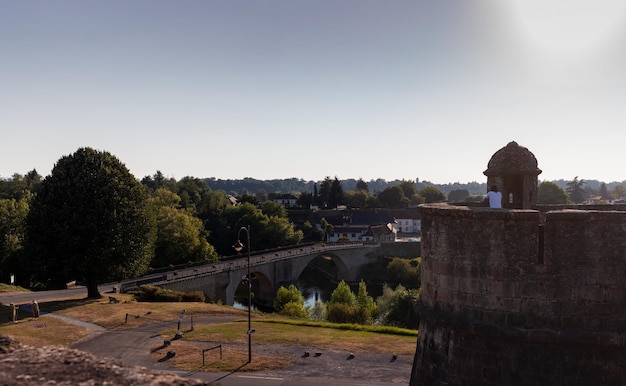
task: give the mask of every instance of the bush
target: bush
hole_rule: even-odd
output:
[[[289,302],[283,306],[283,308],[279,314],[292,318],[297,319],[309,319],[309,312],[305,309],[303,305],[297,302]]]
[[[311,316],[310,315],[311,320],[316,321],[322,321],[326,319],[326,306],[323,302],[319,301],[316,301],[310,312]]]
[[[281,285],[278,290],[274,301],[273,306],[276,312],[282,313],[284,307],[291,302],[296,303],[303,306],[304,302],[303,296],[295,285],[291,284],[288,289]]]
[[[421,258],[418,258],[409,260],[407,259],[394,257],[389,263],[387,267],[387,275],[390,283],[397,285],[401,284],[407,288],[419,288],[421,284]]]
[[[327,320],[332,323],[353,323],[357,318],[357,314],[358,308],[344,303],[332,303],[327,306]]]
[[[383,295],[377,298],[378,309],[381,316],[380,322],[385,325],[393,326],[412,329],[418,329],[420,318],[416,311],[414,306],[419,299],[422,291],[413,289],[408,290],[401,285],[398,285],[395,290],[391,290],[386,284],[383,290]]]
[[[149,285],[145,285],[131,292],[138,301],[149,302],[204,302],[206,299],[204,293],[200,291],[185,292],[166,289],[157,286]]]
[[[187,292],[183,293],[182,297],[182,301],[185,302],[204,302],[206,301],[206,297],[203,291],[192,291],[191,292]]]

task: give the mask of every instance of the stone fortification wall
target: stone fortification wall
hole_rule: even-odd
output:
[[[440,205],[422,206],[422,320],[411,381],[411,385],[533,385],[537,384],[568,385],[602,384],[620,385],[626,382],[626,280],[626,212],[563,210],[542,213],[534,210],[498,210]]]

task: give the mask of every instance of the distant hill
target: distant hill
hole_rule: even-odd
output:
[[[237,179],[224,179],[208,178],[204,180],[212,190],[222,190],[229,194],[236,195],[247,193],[253,194],[262,189],[269,193],[281,192],[282,193],[299,193],[304,192],[313,193],[315,184],[319,186],[322,181],[307,181],[295,178],[267,180],[260,180],[252,178]],[[435,184],[428,181],[418,181],[415,186],[418,191],[427,186],[435,186],[447,195],[451,190],[466,189],[473,195],[484,194],[486,191],[486,183],[473,182],[464,184],[459,182],[444,184]],[[379,192],[388,187],[398,185],[403,180],[397,180],[387,181],[383,179],[378,179],[374,180],[366,181],[369,191],[373,193]],[[342,188],[346,191],[355,189],[358,179],[347,179],[341,180]]]
[[[247,192],[253,194],[262,189],[269,193],[299,193],[304,192],[313,193],[315,184],[319,186],[322,181],[307,181],[295,178],[266,180],[260,180],[252,178],[237,179],[224,179],[208,178],[204,180],[212,190],[222,190],[231,195],[239,195]],[[472,195],[480,195],[485,194],[487,190],[487,186],[486,182],[481,183],[477,182],[462,183],[458,182],[443,184],[437,184],[426,181],[416,181],[416,190],[418,191],[427,186],[434,186],[447,195],[452,191],[465,189]],[[381,178],[374,180],[366,181],[369,191],[373,193],[379,192],[388,187],[399,184],[402,180],[397,180],[387,181]],[[598,192],[603,181],[593,180],[584,180],[586,190],[594,191]],[[344,191],[353,190],[356,186],[358,180],[354,179],[340,180]],[[565,190],[570,180],[561,179],[552,181]],[[621,182],[615,181],[616,182],[605,183],[609,191],[617,185],[621,185],[626,186],[626,180]]]

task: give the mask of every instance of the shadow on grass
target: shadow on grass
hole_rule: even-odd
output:
[[[83,298],[81,299],[72,299],[53,301],[48,301],[40,304],[40,308],[42,312],[55,312],[66,309],[101,302],[102,299]]]

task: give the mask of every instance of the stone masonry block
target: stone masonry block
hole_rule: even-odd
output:
[[[422,282],[425,283],[429,283],[435,285],[439,285],[439,276],[437,273],[430,271],[423,270],[422,273]]]
[[[443,303],[451,303],[453,298],[452,293],[453,292],[449,290],[444,288],[439,288],[437,292],[437,300]]]
[[[586,285],[584,286],[580,286],[578,290],[578,295],[580,299],[588,301],[597,302],[601,302],[605,301],[605,292],[603,288],[599,286]]]
[[[459,289],[459,280],[456,276],[450,275],[441,274],[440,276],[439,274],[439,287],[454,291],[458,291]]]
[[[510,298],[511,297],[515,297],[517,294],[517,281],[499,281],[495,280],[487,282],[487,292],[488,292],[497,296]]]
[[[495,296],[489,295],[473,295],[472,298],[473,305],[479,308],[491,310],[492,309],[496,309],[498,305],[498,302]]]
[[[520,312],[521,308],[521,304],[522,302],[520,298],[505,297],[499,299],[499,308],[501,311],[508,312]]]
[[[459,291],[475,294],[481,294],[486,292],[486,283],[479,279],[469,278],[459,278]]]
[[[432,266],[432,270],[437,273],[440,273],[446,275],[452,275],[453,273],[454,265],[452,262],[444,260],[438,260],[433,262]]]

